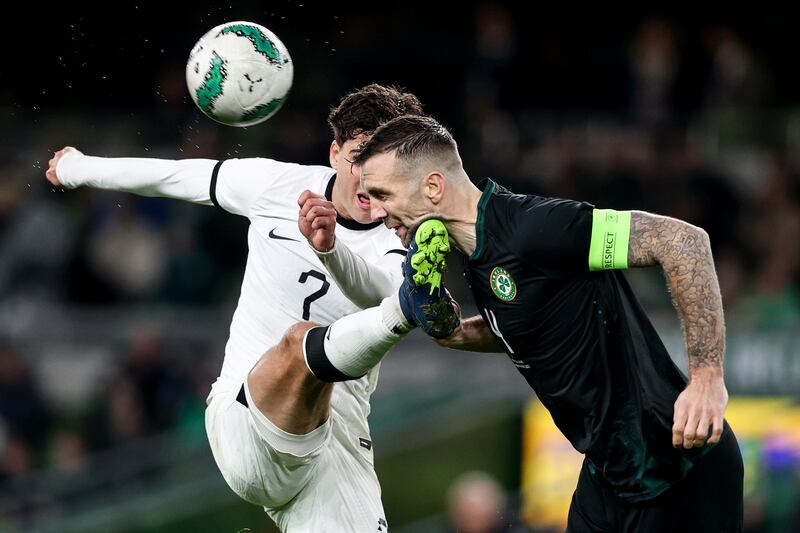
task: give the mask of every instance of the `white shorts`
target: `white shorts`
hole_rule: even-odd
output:
[[[263,507],[284,533],[311,532],[315,533],[334,532],[372,533],[388,531],[380,495],[380,488],[372,461],[371,442],[356,434],[336,407],[337,389],[332,400],[331,416],[325,424],[306,435],[289,434],[274,425],[256,408],[245,385],[244,390],[249,408],[236,399],[241,390],[216,391],[209,398],[205,416],[206,428],[213,456],[225,480],[234,492],[247,501]]]

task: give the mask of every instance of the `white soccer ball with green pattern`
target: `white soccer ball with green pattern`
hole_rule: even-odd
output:
[[[186,69],[187,85],[192,98],[203,113],[214,120],[227,125],[243,127],[260,123],[274,115],[283,104],[291,87],[293,78],[293,64],[285,45],[268,29],[255,23],[238,21],[219,25],[201,37],[190,53]]]

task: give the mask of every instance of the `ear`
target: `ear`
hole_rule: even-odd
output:
[[[331,144],[329,151],[329,163],[332,168],[337,168],[338,160],[339,155],[341,151],[341,148],[336,140],[334,139]]]
[[[438,205],[441,201],[446,185],[444,176],[438,172],[431,172],[424,177],[422,181],[423,185],[423,195],[431,201],[434,205]]]

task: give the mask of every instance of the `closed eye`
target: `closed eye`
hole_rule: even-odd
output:
[[[367,188],[367,191],[370,196],[380,201],[385,201],[391,196],[390,192],[384,190],[379,188]]]

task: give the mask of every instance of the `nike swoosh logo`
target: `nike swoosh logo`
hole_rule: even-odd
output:
[[[278,240],[285,240],[297,242],[301,242],[299,240],[291,238],[278,235],[274,233],[274,228],[269,232],[268,236],[271,238]]]

